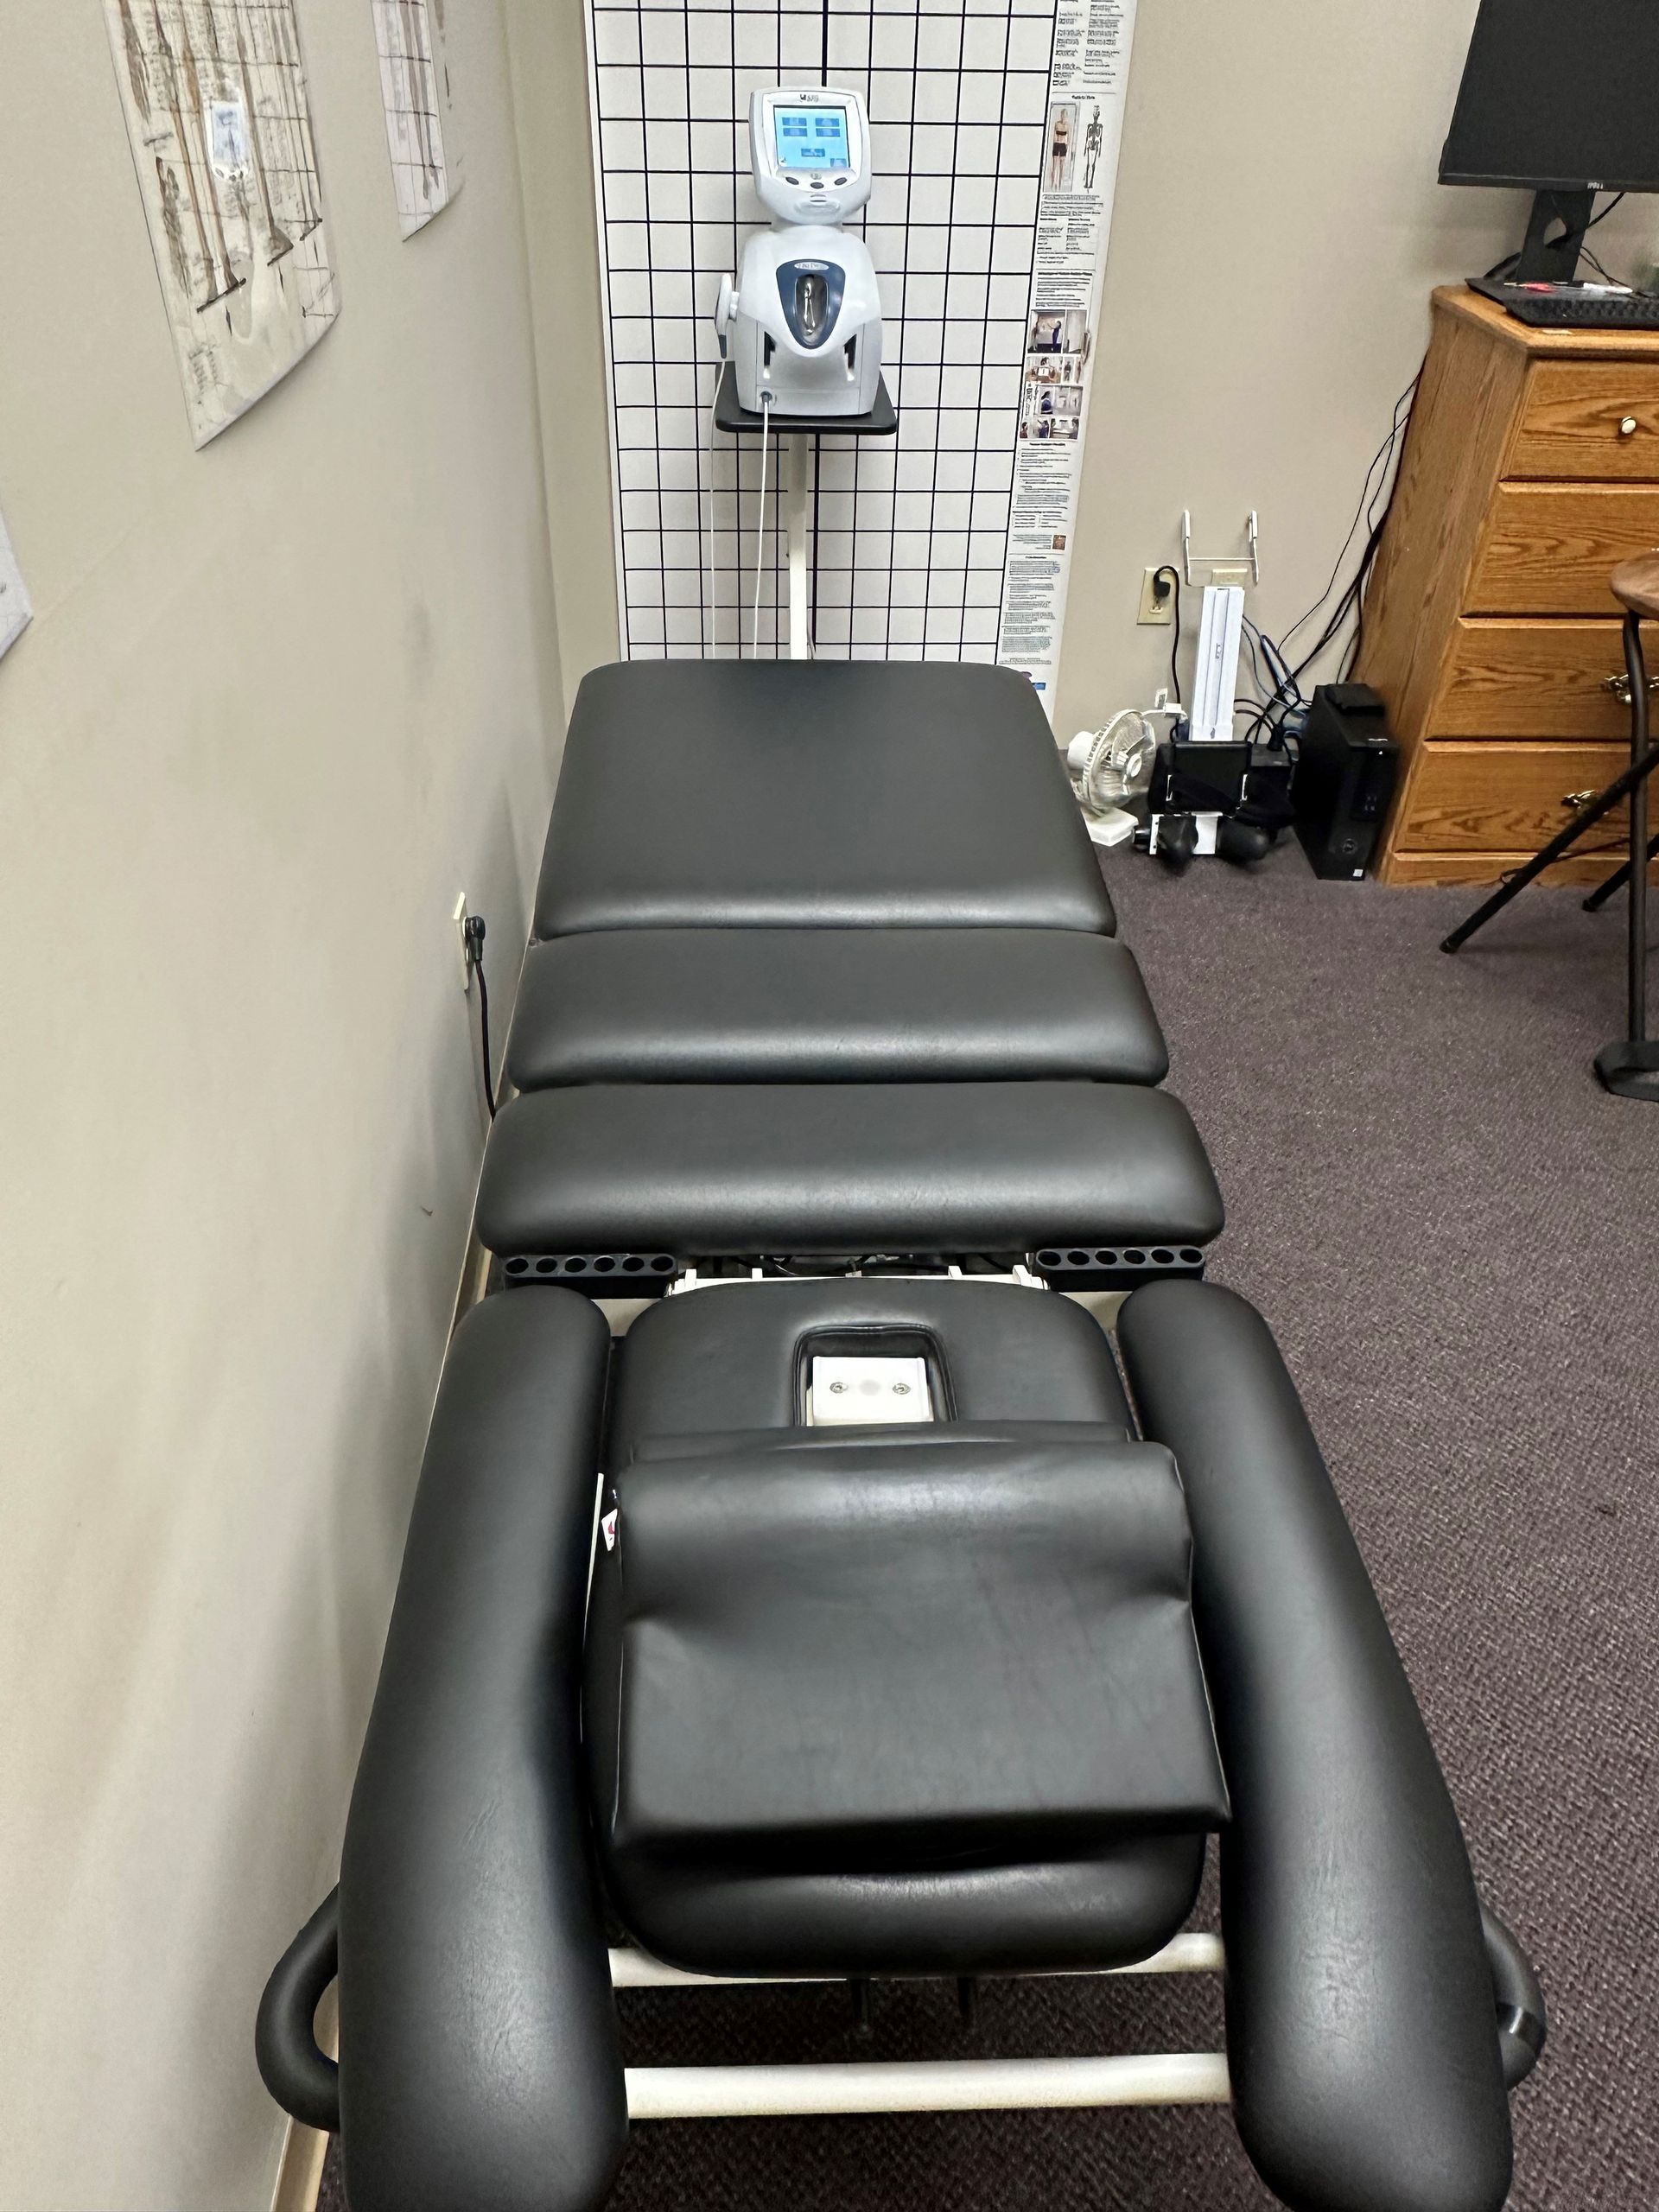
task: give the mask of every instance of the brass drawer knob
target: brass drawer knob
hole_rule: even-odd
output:
[[[1564,795],[1560,803],[1562,806],[1575,812],[1586,807],[1599,795],[1598,791],[1587,790]]]
[[[1629,438],[1635,435],[1639,427],[1637,417],[1627,415],[1621,421],[1619,426],[1619,435],[1623,438]]]
[[[1604,678],[1602,688],[1628,705],[1631,702],[1632,696],[1631,682],[1628,673],[1622,673]],[[1648,690],[1650,694],[1659,693],[1659,676],[1650,676],[1648,680]]]

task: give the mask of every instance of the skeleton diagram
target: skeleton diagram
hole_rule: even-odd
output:
[[[1096,166],[1103,147],[1103,127],[1100,108],[1097,105],[1093,111],[1084,139],[1084,188],[1086,191],[1093,189]]]

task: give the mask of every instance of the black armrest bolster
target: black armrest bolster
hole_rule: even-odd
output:
[[[1456,1815],[1395,1648],[1288,1373],[1265,1324],[1247,1303],[1212,1286],[1171,1282],[1136,1293],[1122,1313],[1119,1338],[1146,1433],[1175,1453],[1194,1533],[1194,1607],[1234,1812],[1222,1846],[1222,1910],[1228,1962],[1228,2041],[1237,2120],[1244,2145],[1268,2187],[1295,2212],[1495,2212],[1508,2195],[1512,2150],[1493,1992],[1476,1890]]]
[[[435,1410],[381,1675],[350,1811],[340,1889],[340,2100],[345,2185],[354,2212],[588,2212],[606,2196],[626,2143],[626,2108],[603,1927],[593,1887],[578,1730],[580,1664],[607,1334],[598,1310],[572,1293],[543,1290],[486,1300],[456,1332]]]

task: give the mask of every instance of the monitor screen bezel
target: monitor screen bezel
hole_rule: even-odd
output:
[[[1540,192],[1590,191],[1615,193],[1659,194],[1659,168],[1648,176],[1524,174],[1476,171],[1450,167],[1450,158],[1472,92],[1478,45],[1487,0],[1481,0],[1470,40],[1452,121],[1441,150],[1439,180],[1442,185]]]

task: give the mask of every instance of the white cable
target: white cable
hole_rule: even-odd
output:
[[[751,639],[751,659],[758,658],[758,635],[765,534],[765,505],[767,474],[767,438],[772,394],[762,391],[762,430],[760,456],[760,496],[756,527],[757,545]]]
[[[717,623],[718,611],[714,558],[715,486],[715,449],[716,415],[723,361],[715,377],[715,391],[710,405],[708,427],[709,480],[708,513],[705,521],[700,506],[700,524],[703,535],[704,570],[708,595],[709,633],[709,658],[717,658]]]

